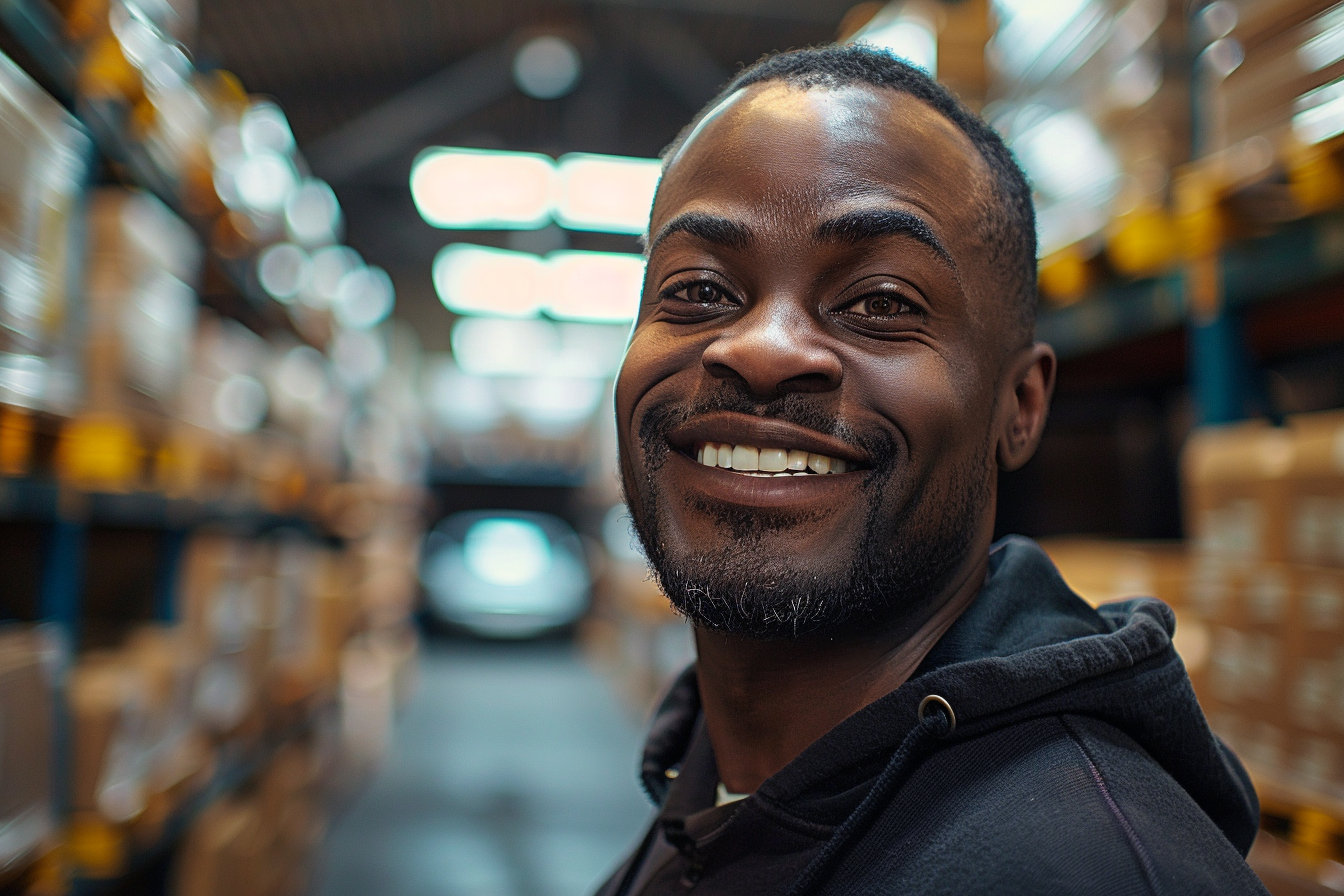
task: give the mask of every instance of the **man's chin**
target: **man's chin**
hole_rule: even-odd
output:
[[[655,512],[631,515],[659,584],[675,609],[698,627],[766,640],[823,636],[842,637],[897,625],[937,596],[971,547],[976,517],[964,500],[955,502],[941,527],[925,527],[898,520],[901,538],[877,522],[881,515],[872,512],[860,523],[827,515],[789,525],[783,518],[774,518],[771,526],[757,513],[753,521],[724,519],[708,527],[688,529],[679,524],[691,522]]]
[[[850,570],[834,564],[814,565],[802,568],[776,555],[752,554],[730,548],[708,554],[681,558],[658,557],[652,562],[660,584],[675,610],[698,627],[761,639],[786,639],[821,633],[834,633],[871,614],[871,606],[859,606],[867,595],[855,594],[849,580]]]
[[[888,506],[880,481],[871,482],[861,500],[753,508],[662,487],[655,465],[652,474],[624,481],[635,529],[662,588],[676,610],[697,626],[760,639],[794,639],[806,636],[840,636],[896,625],[936,596],[969,549],[984,507],[984,496],[971,477],[957,482],[943,500]]]

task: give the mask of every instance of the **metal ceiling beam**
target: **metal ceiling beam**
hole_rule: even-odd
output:
[[[371,109],[303,148],[304,155],[315,172],[334,184],[345,181],[387,160],[414,143],[507,96],[515,89],[511,69],[515,45],[505,42],[473,54]]]

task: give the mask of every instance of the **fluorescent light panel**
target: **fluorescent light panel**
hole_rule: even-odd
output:
[[[618,233],[639,234],[645,230],[661,170],[660,160],[579,153],[566,154],[557,163],[545,155],[455,148],[435,148],[422,153],[411,171],[412,198],[425,221],[444,229],[537,229],[553,220],[567,229]]]
[[[547,258],[547,293],[551,298],[543,309],[549,316],[563,320],[618,323],[627,323],[633,320],[637,312],[644,279],[644,261],[641,256],[623,253],[563,251],[551,253]]]
[[[440,299],[448,309],[460,314],[485,315],[527,318],[536,316],[540,312],[545,280],[545,261],[538,256],[526,253],[465,244],[454,244],[446,247],[437,254],[433,267],[433,280]]]
[[[626,327],[584,323],[557,323],[543,319],[517,320],[499,318],[465,317],[455,322],[450,338],[455,362],[462,373],[474,377],[547,377],[562,380],[606,379],[614,375],[623,354],[627,332]]]
[[[418,210],[428,223],[440,228],[537,229],[549,221],[552,202],[554,162],[546,155],[457,148],[436,148],[423,152],[413,166],[411,177],[412,196]]]
[[[1299,46],[1297,53],[1298,60],[1304,70],[1310,72],[1325,68],[1344,58],[1344,8],[1336,6],[1309,23],[1308,30],[1314,34]]]
[[[554,217],[562,227],[577,230],[640,234],[647,229],[653,199],[661,173],[660,160],[578,153],[561,156],[557,168],[557,185]]]
[[[529,318],[544,314],[560,320],[619,323],[632,321],[637,311],[644,273],[644,261],[640,256],[624,253],[565,251],[552,253],[544,258],[532,254],[465,244],[453,244],[440,251],[434,262],[433,279],[440,300],[450,310],[460,314],[520,318]]]
[[[1292,120],[1292,128],[1295,138],[1307,144],[1319,143],[1344,133],[1344,78],[1308,92],[1297,99],[1294,105],[1295,110]]]

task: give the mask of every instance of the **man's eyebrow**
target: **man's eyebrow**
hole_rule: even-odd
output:
[[[754,236],[749,228],[742,224],[720,216],[695,212],[687,212],[674,218],[662,227],[650,243],[648,251],[651,254],[663,240],[676,233],[687,233],[709,243],[740,251],[748,248],[754,240]]]
[[[842,241],[854,244],[882,237],[897,235],[910,237],[928,246],[953,269],[957,267],[951,255],[924,219],[913,213],[898,209],[872,209],[851,212],[823,222],[816,228],[814,235],[817,240]]]

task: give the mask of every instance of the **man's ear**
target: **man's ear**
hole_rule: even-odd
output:
[[[1045,424],[1054,387],[1057,362],[1052,346],[1037,342],[1020,351],[1010,360],[1004,381],[1005,388],[1011,387],[1011,393],[1002,395],[1000,407],[1002,411],[997,448],[997,458],[1000,468],[1005,471],[1013,471],[1024,465],[1033,455],[1039,443]]]

